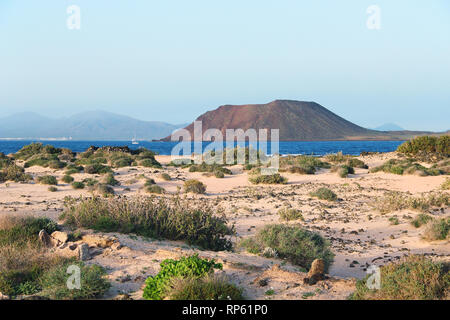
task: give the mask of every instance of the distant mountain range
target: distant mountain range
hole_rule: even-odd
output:
[[[240,129],[246,130],[250,128],[259,129],[270,128],[278,128],[280,140],[288,141],[347,140],[401,140],[410,138],[417,135],[426,134],[432,134],[431,132],[409,131],[400,131],[390,132],[366,129],[342,118],[315,102],[310,102],[287,100],[276,100],[266,104],[232,105],[223,105],[213,111],[209,111],[198,117],[196,121],[202,121],[202,131],[212,128],[220,129],[225,140],[226,129]],[[194,124],[192,123],[186,128],[193,138]],[[169,136],[161,140],[170,141],[171,137]]]
[[[175,130],[186,125],[186,124],[175,125],[162,122],[138,120],[130,117],[103,111],[90,111],[63,118],[55,119],[45,117],[35,113],[28,112],[15,114],[5,118],[0,118],[0,138],[46,139],[53,138],[67,138],[71,137],[75,140],[129,140],[136,136],[137,140],[146,140],[159,139],[164,136],[169,135]]]
[[[266,104],[234,105],[224,105],[215,110],[206,112],[196,119],[202,121],[203,127],[203,132],[210,128],[219,129],[225,138],[226,129],[279,129],[280,139],[285,141],[346,140],[405,140],[417,135],[432,134],[432,132],[414,131],[406,131],[393,124],[387,124],[373,130],[361,127],[337,115],[315,102],[308,102],[288,100],[276,100]],[[20,113],[4,118],[0,118],[0,138],[45,139],[71,138],[75,140],[129,140],[135,137],[139,140],[158,140],[169,141],[173,131],[184,127],[193,134],[193,123],[176,125],[162,122],[139,120],[126,116],[103,111],[90,111],[63,118],[53,119],[34,113]]]

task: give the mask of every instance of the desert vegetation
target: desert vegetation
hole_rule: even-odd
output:
[[[104,198],[92,197],[94,198],[66,199],[66,210],[61,216],[67,226],[89,228],[99,231],[129,233],[151,238],[175,240],[183,240],[189,244],[212,250],[231,250],[232,244],[227,236],[234,234],[234,226],[228,226],[225,216],[214,214],[212,208],[198,208],[177,198],[164,198],[160,199],[150,198],[138,198],[134,199],[120,198],[102,199]]]
[[[295,225],[290,226],[282,224],[268,225],[258,231],[254,237],[244,239],[240,242],[239,246],[251,253],[264,255],[268,257],[278,257],[289,261],[308,270],[315,259],[324,259],[326,271],[331,264],[334,256],[330,249],[330,245],[328,241],[323,238],[320,234],[312,232]]]
[[[398,262],[388,264],[381,267],[381,285],[380,289],[370,290],[366,285],[367,278],[363,280],[358,281],[356,285],[356,291],[352,294],[351,298],[357,300],[425,300],[448,299],[450,287],[450,280],[449,265],[438,262],[433,262],[430,258],[426,258],[422,256],[410,256]]]
[[[38,236],[42,229],[49,234],[57,230],[58,225],[48,218],[22,217],[9,215],[0,217],[0,293],[11,297],[29,295],[36,295],[52,299],[82,299],[95,298],[103,295],[109,289],[109,284],[104,278],[104,272],[101,267],[94,265],[88,267],[72,258],[66,258],[52,253],[43,245]],[[70,274],[67,273],[67,267],[74,264],[80,266],[82,276],[81,280],[82,290],[68,290],[66,284]]]

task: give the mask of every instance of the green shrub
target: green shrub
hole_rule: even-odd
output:
[[[221,171],[215,171],[214,174],[216,178],[224,178],[224,173]]]
[[[10,181],[19,182],[27,182],[31,180],[33,180],[32,176],[28,174],[26,174],[24,168],[21,167],[14,164],[13,164],[5,166],[2,171],[0,173],[0,182]]]
[[[420,213],[422,214],[417,215],[415,219],[411,221],[411,223],[414,227],[418,228],[422,226],[423,225],[427,224],[430,220],[432,220],[434,219],[430,216],[426,214]]]
[[[165,173],[161,173],[160,178],[166,181],[171,181],[171,178],[169,174]]]
[[[243,300],[242,290],[231,283],[224,277],[210,276],[208,275],[202,278],[190,277],[182,278],[178,277],[171,280],[166,290],[166,295],[169,300],[200,300],[204,301],[217,300]]]
[[[398,147],[397,152],[410,156],[415,156],[413,157],[419,158],[425,161],[434,161],[450,157],[450,136],[446,135],[437,137],[433,136],[423,136],[417,137],[411,140],[404,143]]]
[[[56,192],[58,189],[56,187],[52,186],[51,185],[48,189],[49,192]]]
[[[104,178],[103,182],[108,185],[112,186],[116,186],[120,185],[120,182],[114,178],[114,174],[112,173],[107,173]]]
[[[99,184],[95,184],[92,190],[96,193],[102,195],[103,197],[107,197],[111,195],[114,195],[115,193],[114,188],[109,185],[101,183],[97,183]]]
[[[167,259],[160,264],[161,268],[159,272],[156,276],[147,278],[144,290],[143,297],[148,300],[162,300],[167,294],[168,286],[173,278],[201,278],[211,273],[216,269],[222,269],[222,265],[215,262],[214,260],[200,259],[197,254],[189,257],[183,257],[178,260]]]
[[[249,181],[253,184],[286,184],[288,180],[284,177],[277,173],[276,174],[268,175],[256,175],[249,177]]]
[[[290,208],[283,208],[278,211],[279,216],[280,214],[280,219],[286,221],[296,220],[300,220],[304,221],[304,219],[301,211],[296,209]]]
[[[206,186],[201,182],[197,180],[193,179],[189,180],[186,180],[184,183],[184,190],[186,193],[190,192],[198,194],[204,194],[206,191]]]
[[[0,152],[0,169],[2,169],[14,163],[12,159],[11,158],[6,156],[4,153]]]
[[[227,174],[231,175],[232,174],[231,170],[228,169],[220,165],[216,164],[206,164],[204,161],[203,163],[198,165],[194,164],[189,167],[189,172],[208,172],[212,173],[217,172],[222,172],[223,174]]]
[[[90,174],[105,174],[113,171],[112,170],[110,167],[100,164],[92,164],[90,165],[86,165],[84,169],[85,173]]]
[[[146,158],[148,159],[144,159],[138,162],[139,166],[148,167],[153,167],[160,168],[161,166],[161,164],[157,161],[154,159],[150,159]]]
[[[388,173],[396,174],[400,175],[407,174],[417,174],[421,176],[426,176],[430,175],[434,176],[443,174],[445,173],[440,167],[436,166],[433,168],[427,168],[417,163],[416,163],[414,159],[404,159],[400,160],[396,159],[390,159],[381,166],[375,167],[370,170],[371,173],[382,171]]]
[[[347,160],[347,165],[350,167],[357,168],[368,169],[368,166],[362,161],[356,158],[352,158]]]
[[[71,184],[71,185],[73,189],[83,189],[85,188],[85,184],[84,183],[79,181],[76,181]]]
[[[322,161],[316,157],[312,156],[298,155],[300,156],[293,156],[281,157],[279,160],[280,169],[288,171],[291,173],[304,174],[314,174],[318,168],[328,168],[330,167],[329,163]]]
[[[226,217],[215,215],[212,208],[203,206],[198,208],[190,202],[184,202],[177,198],[164,198],[156,199],[152,197],[135,198],[131,199],[119,198],[102,199],[98,197],[93,198],[67,199],[65,204],[66,208],[61,217],[68,226],[80,228],[90,228],[98,231],[130,233],[152,238],[159,238],[171,240],[183,240],[190,244],[197,245],[205,249],[218,250],[231,250],[231,242],[226,236],[235,234],[234,226],[228,227]]]
[[[388,192],[382,197],[377,198],[371,205],[382,213],[387,213],[400,210],[407,209],[418,210],[416,211],[427,212],[430,208],[437,207],[442,207],[450,205],[450,195],[443,193],[431,193],[417,197],[409,196],[400,192]]]
[[[41,184],[52,185],[57,185],[57,180],[55,176],[47,175],[43,176],[37,177],[37,182]]]
[[[278,225],[268,225],[258,231],[254,237],[248,238],[241,241],[240,246],[246,248],[249,252],[257,254],[263,254],[269,248],[274,251],[278,257],[288,260],[293,263],[309,270],[312,262],[316,259],[324,259],[326,271],[332,262],[334,255],[330,250],[330,243],[317,233],[309,231],[298,226],[291,226],[280,224]]]
[[[426,229],[423,236],[424,239],[430,241],[441,240],[445,240],[449,236],[450,226],[450,218],[442,218],[440,219],[432,220],[427,224]]]
[[[446,178],[445,182],[441,185],[441,189],[446,190],[450,190],[450,178]]]
[[[83,300],[97,298],[103,296],[110,287],[109,283],[105,278],[106,273],[104,269],[97,265],[86,265],[82,262],[78,261],[70,261],[54,267],[47,271],[40,277],[39,282],[42,289],[42,296],[55,300]],[[76,289],[72,290],[68,288],[67,283],[71,275],[68,271],[70,266],[75,266],[80,268],[80,289]]]
[[[74,178],[73,177],[69,175],[65,175],[61,180],[65,183],[69,184],[73,182],[74,180]]]
[[[87,179],[83,179],[82,182],[86,185],[90,187],[94,186],[99,183],[98,180],[91,178],[85,178]]]
[[[315,191],[310,193],[310,196],[316,197],[321,200],[336,201],[337,199],[337,195],[331,190],[327,188],[320,188]]]
[[[151,185],[146,188],[146,190],[148,193],[161,194],[165,192],[164,188],[161,187],[155,184],[153,185]]]
[[[151,178],[146,178],[146,180],[144,184],[145,187],[151,186],[156,184],[155,180]]]
[[[409,256],[401,261],[385,265],[380,268],[381,273],[380,280],[380,289],[369,290],[366,283],[369,276],[362,280],[359,280],[356,285],[356,291],[351,295],[350,299],[361,300],[426,300],[445,299],[450,287],[450,275],[448,271],[449,267],[442,263],[434,262],[430,259],[422,256]]]
[[[47,218],[23,217],[6,217],[7,222],[3,221],[0,222],[0,246],[13,245],[21,246],[22,247],[30,244],[39,247],[40,243],[38,237],[40,230],[44,230],[50,234],[57,230],[57,224],[53,221]]]

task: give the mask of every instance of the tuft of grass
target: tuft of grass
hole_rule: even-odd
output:
[[[286,184],[288,180],[288,179],[284,177],[277,173],[278,174],[266,175],[253,175],[249,177],[249,181],[253,184]]]
[[[166,293],[168,300],[201,300],[205,301],[210,300],[243,300],[242,289],[231,283],[230,283],[226,277],[214,276],[207,275],[206,277],[200,278],[191,277],[183,278],[178,277],[171,280]]]
[[[380,268],[381,273],[380,282],[380,289],[376,289],[372,290],[367,287],[366,282],[369,276],[362,280],[359,280],[356,285],[356,291],[352,294],[350,298],[356,300],[428,300],[445,299],[450,289],[450,281],[449,266],[438,262],[434,262],[430,259],[422,256],[410,256],[398,262],[388,264]]]
[[[274,224],[268,225],[258,231],[254,237],[247,238],[241,241],[239,246],[244,248],[251,253],[258,254],[263,254],[269,248],[275,251],[279,258],[286,259],[295,264],[309,270],[314,259],[324,259],[326,271],[333,261],[334,255],[331,251],[329,242],[323,238],[320,234],[306,230],[298,226],[291,226],[280,224]]]
[[[304,218],[301,211],[296,209],[290,208],[282,208],[284,209],[280,209],[278,212],[279,215],[281,220],[286,221],[299,220],[304,221]]]
[[[234,226],[228,227],[226,217],[214,214],[213,209],[205,206],[197,207],[190,202],[183,201],[178,198],[160,198],[146,197],[130,199],[124,198],[116,198],[104,199],[97,197],[92,198],[66,199],[65,210],[61,216],[67,225],[72,227],[93,229],[98,231],[111,232],[132,233],[146,237],[173,240],[181,240],[193,245],[197,245],[206,249],[217,250],[230,250],[233,245],[227,236],[235,234]]]
[[[57,185],[57,180],[55,176],[47,175],[43,176],[41,176],[36,179],[38,183],[42,184],[51,185]]]
[[[193,193],[200,194],[204,194],[206,191],[206,186],[201,182],[197,180],[193,179],[192,179],[184,182],[184,191],[187,193],[191,192]]]
[[[430,216],[426,214],[420,213],[422,214],[417,215],[416,218],[411,221],[411,224],[416,228],[422,227],[421,226],[426,224],[432,220],[434,219]]]
[[[435,207],[447,207],[450,203],[450,195],[443,193],[431,193],[422,195],[417,197],[409,196],[400,192],[387,192],[384,196],[377,199],[371,205],[378,210],[383,214],[395,211],[406,209],[416,210],[422,212],[426,212]]]
[[[336,201],[337,199],[337,195],[331,190],[327,188],[320,188],[315,191],[310,193],[310,196],[316,197],[321,200]]]
[[[48,189],[49,192],[55,192],[59,190],[54,186],[50,186]]]
[[[86,165],[84,168],[85,173],[90,174],[104,174],[112,172],[112,169],[108,166],[107,166],[97,163],[94,164]]]
[[[446,179],[442,185],[441,184],[441,189],[444,190],[450,190],[450,178],[446,178]]]
[[[444,240],[448,238],[449,237],[450,229],[450,218],[443,218],[439,219],[434,219],[427,223],[425,231],[423,237],[426,240],[431,241],[440,240]]]

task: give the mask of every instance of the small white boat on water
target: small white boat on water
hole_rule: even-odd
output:
[[[136,139],[136,135],[133,139],[132,137],[132,144],[134,145],[138,145],[139,143]]]

